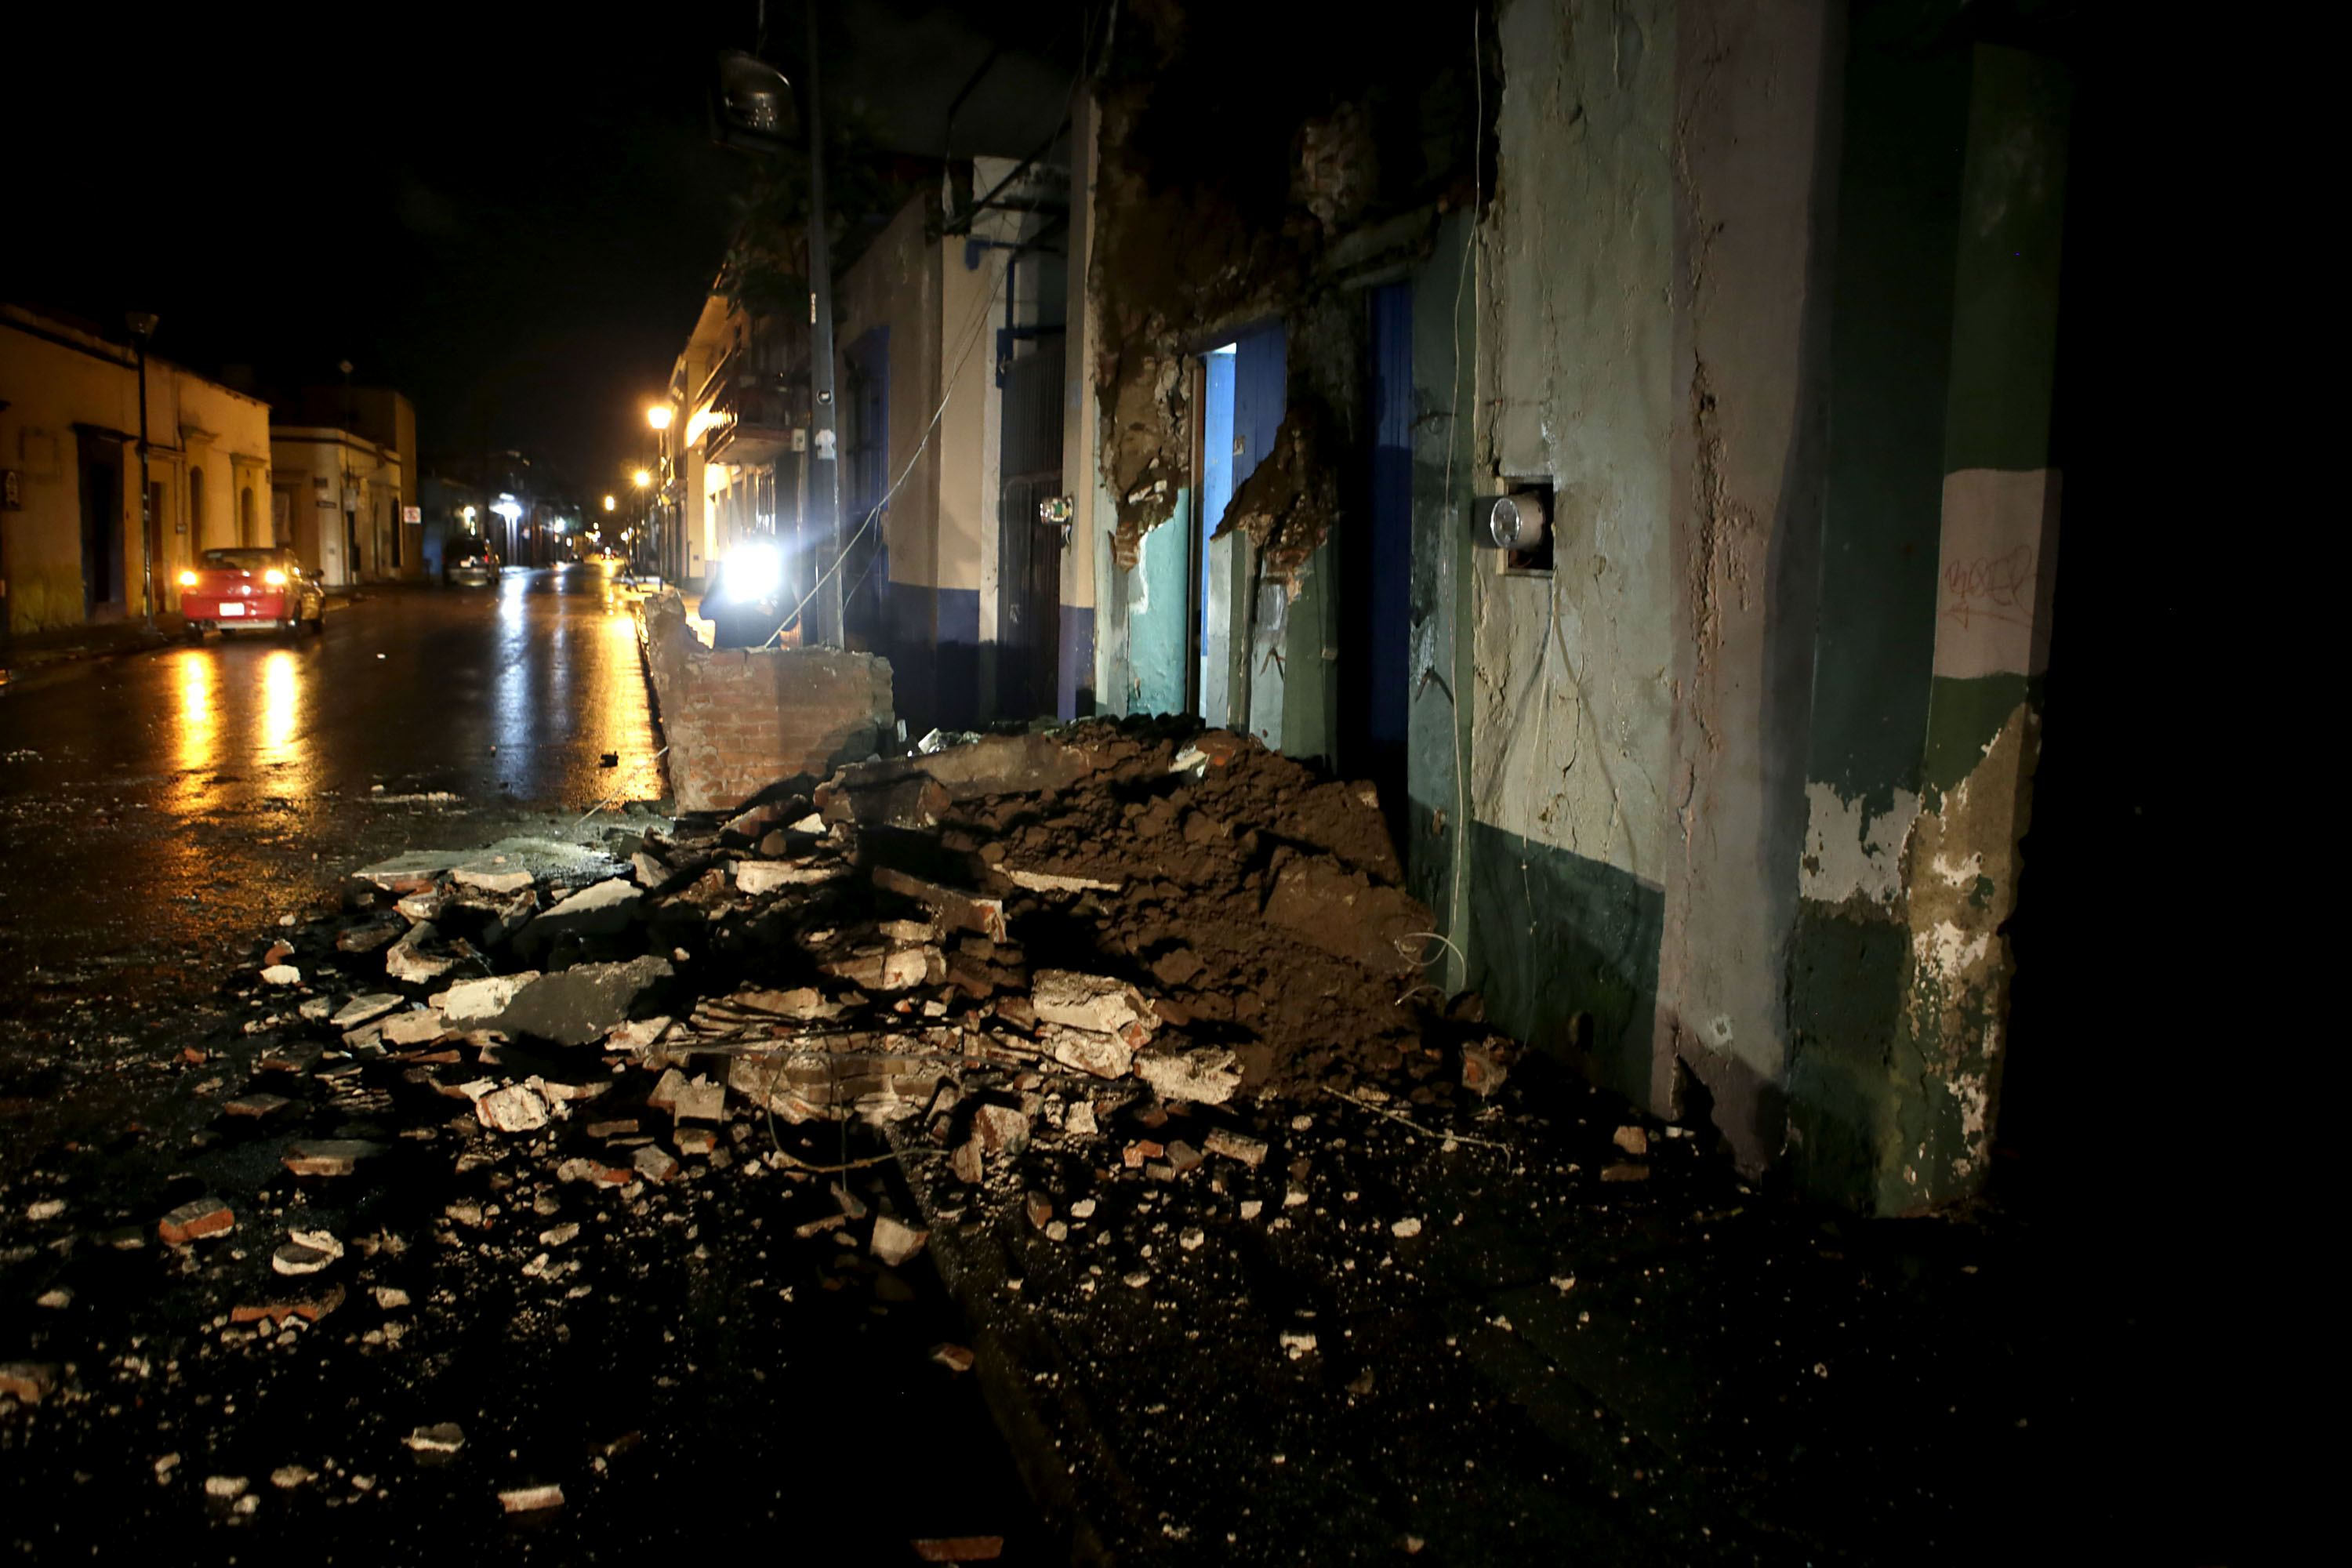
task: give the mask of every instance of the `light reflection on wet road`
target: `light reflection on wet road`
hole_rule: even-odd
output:
[[[173,973],[215,963],[226,945],[256,937],[367,860],[413,844],[474,843],[535,812],[582,813],[602,799],[655,799],[664,793],[635,626],[600,574],[579,569],[509,573],[497,590],[372,589],[362,603],[330,615],[323,636],[257,634],[109,661],[0,700],[0,1016],[22,1016],[42,1001],[85,993],[95,972],[129,1000],[216,984],[219,971]]]

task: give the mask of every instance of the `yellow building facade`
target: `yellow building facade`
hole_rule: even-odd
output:
[[[271,449],[268,404],[151,354],[146,366],[147,466],[152,519],[142,530],[139,379],[134,352],[81,324],[16,306],[0,306],[0,573],[9,626],[19,633],[138,617],[149,608],[151,552],[152,608],[161,613],[177,608],[177,574],[205,548],[270,542]]]

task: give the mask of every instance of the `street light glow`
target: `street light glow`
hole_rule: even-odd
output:
[[[603,497],[604,510],[609,512],[615,510],[617,503],[615,496],[608,493]]]
[[[632,483],[636,488],[642,489],[649,487],[652,481],[652,477],[650,471],[642,468],[635,470],[632,475]]]
[[[674,417],[674,411],[667,404],[659,404],[647,407],[646,417],[651,427],[656,431],[665,430],[670,426]]]

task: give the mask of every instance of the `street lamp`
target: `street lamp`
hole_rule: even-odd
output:
[[[641,468],[632,471],[631,481],[634,487],[641,489],[648,488],[652,482],[652,473],[647,469]]]
[[[160,321],[153,312],[127,312],[125,322],[134,340],[137,368],[137,392],[139,405],[139,452],[141,486],[143,574],[142,611],[146,631],[154,632],[154,595],[153,559],[155,544],[149,467],[149,432],[145,367],[147,342],[156,330]]]
[[[615,495],[608,493],[603,497],[603,507],[605,511],[610,512],[616,510],[617,502]]]
[[[663,497],[648,497],[646,517],[648,545],[656,576],[663,574],[666,563],[662,559],[661,534],[658,510],[665,503],[667,483],[674,472],[667,437],[677,412],[666,399],[646,408],[647,422],[656,434],[656,463],[664,477]]]
[[[649,425],[655,431],[667,431],[672,423],[675,412],[667,403],[649,406],[646,415]]]

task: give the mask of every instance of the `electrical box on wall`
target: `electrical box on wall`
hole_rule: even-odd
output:
[[[1477,546],[1497,552],[1496,570],[1549,573],[1554,564],[1554,488],[1551,480],[1507,480],[1511,487],[1505,494],[1473,498],[1473,538]]]

